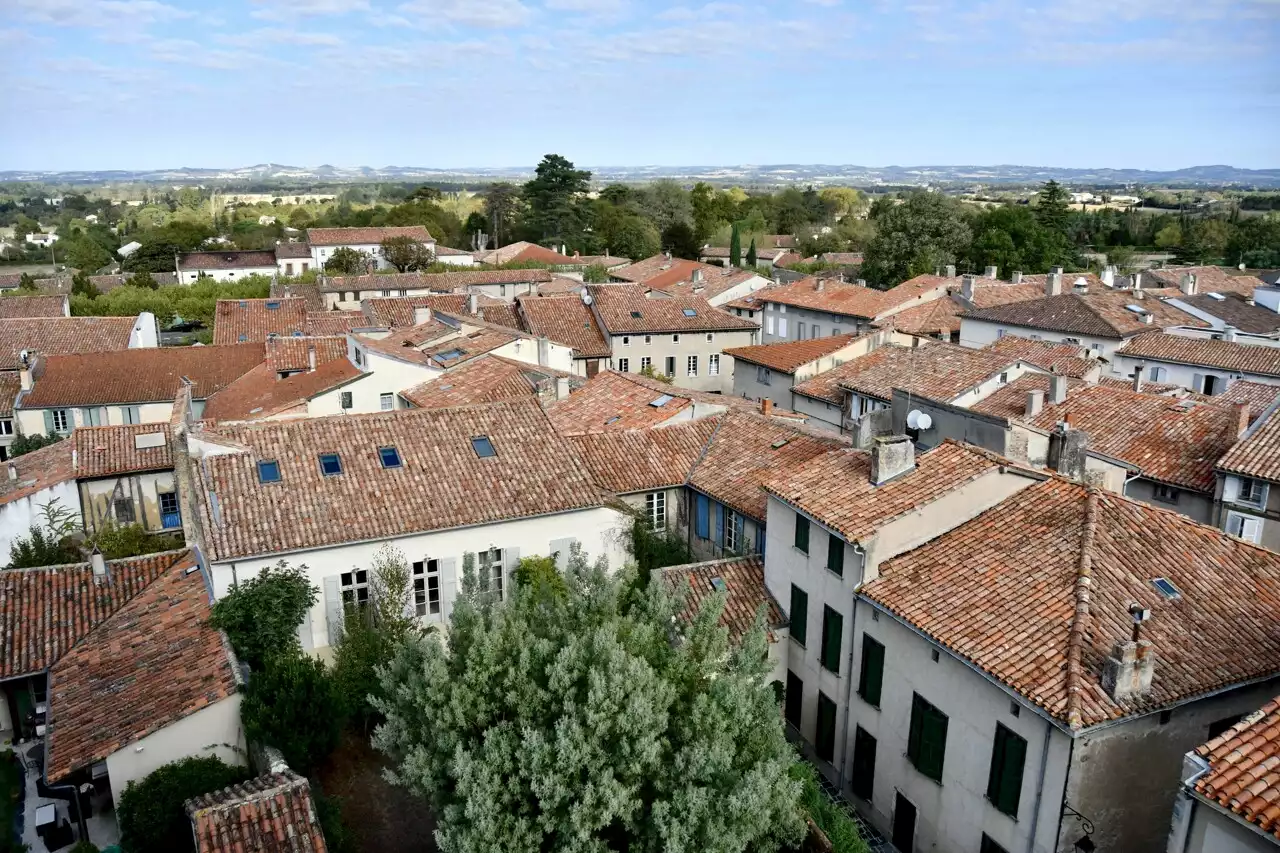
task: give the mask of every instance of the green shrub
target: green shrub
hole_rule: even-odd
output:
[[[137,523],[125,525],[108,524],[94,535],[93,541],[107,561],[162,552],[180,547],[182,543],[181,537],[174,534],[154,534],[147,531],[143,525]]]
[[[187,853],[194,850],[193,833],[184,806],[186,800],[224,788],[250,778],[246,768],[228,765],[217,757],[192,757],[164,765],[140,781],[130,781],[115,808],[121,834],[121,846],[126,853]]]
[[[32,526],[27,537],[15,539],[11,544],[10,557],[7,569],[31,568],[72,563],[81,561],[81,554],[76,547],[57,535],[39,526]]]
[[[318,599],[319,591],[308,579],[306,566],[292,567],[283,560],[254,577],[240,582],[226,595],[213,604],[209,625],[226,632],[237,655],[255,669],[263,667],[267,659],[278,654],[292,655],[302,651],[296,631],[310,608]]]
[[[793,767],[790,775],[802,781],[800,805],[831,842],[834,853],[868,853],[869,849],[854,821],[843,808],[831,801],[818,785],[816,771],[811,765],[798,761]]]
[[[64,437],[56,434],[45,435],[37,434],[32,435],[20,435],[15,437],[9,448],[9,458],[12,459],[33,451],[56,443]]]
[[[291,767],[300,773],[311,774],[336,747],[344,724],[343,700],[336,683],[323,662],[299,651],[292,655],[271,657],[261,671],[252,673],[241,704],[241,716],[248,741],[276,747]]]

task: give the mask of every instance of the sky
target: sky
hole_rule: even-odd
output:
[[[551,151],[584,166],[783,164],[934,165],[1000,164],[1167,169],[1208,164],[1280,168],[1280,0],[728,0],[709,3],[649,0],[0,0],[0,170],[134,169],[243,166],[254,164],[464,167],[529,166]]]

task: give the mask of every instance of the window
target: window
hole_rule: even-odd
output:
[[[864,633],[863,638],[861,662],[857,692],[862,699],[872,706],[879,707],[882,693],[884,659],[885,649],[881,643]]]
[[[52,427],[55,432],[64,433],[68,431],[70,419],[68,410],[62,409],[52,410]]]
[[[839,576],[843,576],[844,552],[844,541],[833,533],[829,534],[827,558],[827,569],[835,574]]]
[[[797,320],[795,326],[797,340],[804,340],[805,334],[805,326],[803,322]]]
[[[877,744],[876,739],[858,725],[855,732],[854,751],[851,784],[853,793],[860,798],[868,802],[872,801]]]
[[[665,360],[665,375],[672,378],[675,376],[676,362],[676,358],[673,356],[668,356]]]
[[[353,408],[353,399],[352,392],[345,391],[340,393],[340,405],[341,409],[346,410]]]
[[[810,524],[807,518],[797,513],[795,519],[794,542],[794,547],[806,554],[809,554],[809,530]]]
[[[342,573],[340,577],[341,594],[344,605],[350,605],[358,607],[365,607],[369,602],[370,593],[368,579],[368,571],[363,569],[357,569],[351,572]]]
[[[494,600],[502,600],[504,589],[504,571],[503,550],[494,548],[481,552],[479,556],[480,574],[480,590],[491,593]]]
[[[666,508],[665,503],[666,493],[662,491],[647,493],[646,498],[646,510],[652,529],[658,533],[666,530]]]
[[[698,374],[698,355],[691,355],[687,357],[687,375],[690,377],[696,377]]]
[[[1002,385],[1008,384],[1009,380],[1008,372],[1001,372],[999,379],[999,384]]]
[[[831,608],[824,605],[820,661],[823,668],[838,675],[840,671],[840,658],[842,638],[842,615]]]
[[[1000,811],[1017,819],[1027,746],[1026,740],[1002,725],[997,723],[987,793],[987,798]]]
[[[136,519],[134,503],[128,498],[116,498],[113,502],[113,512],[116,522],[123,525],[128,524],[133,524]]]
[[[394,395],[391,393],[383,393],[379,394],[380,411],[390,411],[394,409]]]
[[[332,453],[330,454],[320,454],[318,458],[321,471],[324,476],[334,476],[342,474],[342,467],[339,455]]]
[[[0,435],[13,435],[13,421],[9,419],[0,420]]]
[[[706,343],[713,343],[714,339],[714,334],[709,332],[706,335]]]
[[[1149,377],[1151,381],[1156,382],[1164,381],[1167,376],[1167,369],[1159,366],[1153,366],[1149,368],[1150,372]]]
[[[499,287],[500,292],[500,296],[506,297],[507,293],[507,284],[500,284]]]
[[[356,348],[354,350],[354,359],[356,366],[363,366],[364,362],[363,353],[362,349]]]
[[[948,717],[918,694],[913,694],[912,711],[909,730],[908,757],[912,764],[924,775],[940,783],[944,763]]]
[[[140,410],[140,406],[125,406],[121,408],[123,422],[127,425],[136,425],[141,423]]]
[[[1006,849],[997,843],[983,832],[981,839],[980,849],[979,853],[1009,853]]]
[[[997,338],[1002,339],[1006,334],[1006,329],[997,329]]]
[[[388,446],[379,449],[379,456],[382,467],[386,469],[399,468],[402,466],[402,461],[400,456],[396,447]]]
[[[720,371],[720,354],[710,354],[708,360],[708,376],[718,376]]]
[[[1170,486],[1163,484],[1156,484],[1154,487],[1154,498],[1159,501],[1175,505],[1178,501],[1178,490]]]
[[[790,622],[790,636],[803,647],[807,643],[807,593],[792,583],[791,592],[791,604],[789,616]]]
[[[473,449],[477,456],[481,458],[487,458],[496,456],[496,452],[490,439],[486,436],[479,436],[471,439]]]
[[[1266,486],[1262,481],[1244,477],[1238,479],[1239,486],[1237,502],[1261,506],[1265,497]]]
[[[685,308],[681,311],[685,317],[695,317],[697,313],[695,309],[689,308]]]
[[[643,339],[644,345],[650,345],[652,342],[652,335],[644,335]]]
[[[726,551],[734,553],[741,553],[744,521],[742,516],[731,510],[723,518],[723,543]]]
[[[347,302],[347,292],[339,292],[338,297],[339,297],[338,302]]]
[[[765,333],[771,336],[775,334],[774,319],[772,315],[767,314],[765,318]]]
[[[785,696],[784,716],[787,722],[798,729],[801,724],[803,693],[803,681],[788,669]]]
[[[285,276],[293,276],[293,263],[285,263]]]
[[[617,363],[618,367],[617,369],[621,372],[629,372],[629,358],[620,358]]]
[[[629,336],[623,336],[621,340],[622,346],[626,347],[630,347],[631,340]]]
[[[771,384],[771,370],[762,366],[757,366],[757,382],[767,386]]]
[[[640,367],[641,373],[652,369],[652,361],[651,357],[646,356],[640,358]]]
[[[823,693],[819,691],[817,703],[817,721],[814,745],[816,757],[829,763],[833,761],[835,740],[836,708],[835,703]]]
[[[672,343],[677,345],[680,341],[680,335],[677,333],[672,335]]]
[[[1259,541],[1261,531],[1262,519],[1233,512],[1228,512],[1226,532],[1245,540],[1255,543]]]
[[[242,333],[238,335],[238,342],[247,342],[247,334]]]
[[[268,461],[259,461],[257,465],[260,483],[266,484],[281,481],[281,475],[278,462],[274,460]]]
[[[788,333],[787,324],[787,319],[783,317],[778,317],[778,337],[786,338]]]
[[[1064,337],[1064,344],[1078,346],[1081,344],[1081,340],[1079,338],[1069,337]]]
[[[414,590],[415,608],[417,616],[436,615],[441,613],[440,594],[440,576],[439,561],[432,559],[412,563],[412,570]]]

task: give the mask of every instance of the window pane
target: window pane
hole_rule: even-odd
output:
[[[338,454],[320,454],[319,460],[322,473],[326,476],[338,475],[342,473],[342,467]]]
[[[258,466],[259,478],[262,483],[278,482],[281,478],[278,462],[273,461],[259,461]]]
[[[807,593],[793,584],[791,588],[790,631],[792,638],[804,646],[807,638]]]
[[[840,670],[840,655],[842,635],[842,615],[828,606],[824,606],[823,623],[823,632],[821,652],[821,664],[827,670],[838,674]]]
[[[401,467],[401,460],[398,451],[395,447],[383,447],[379,451],[381,463],[384,468],[396,468]]]
[[[471,439],[474,452],[481,458],[486,458],[495,456],[496,452],[490,440],[487,436],[479,436]]]
[[[858,695],[871,705],[879,707],[881,699],[883,676],[884,646],[864,632],[858,691]]]

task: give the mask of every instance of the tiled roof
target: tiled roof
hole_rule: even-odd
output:
[[[584,290],[586,285],[581,281],[561,275],[556,275],[551,282],[541,284],[537,289],[537,294],[541,296],[557,296],[569,294],[577,296]]]
[[[221,434],[250,451],[206,457],[201,470],[201,511],[213,558],[222,560],[489,523],[602,506],[603,497],[567,440],[555,433],[536,401],[510,401],[484,405],[280,421],[219,429]],[[343,474],[324,477],[316,460],[319,453],[339,453]],[[267,484],[259,483],[257,461],[277,461],[282,480]],[[396,446],[403,466],[385,469],[379,462],[379,447]],[[472,446],[472,438],[488,436],[497,455],[480,459]]]
[[[334,360],[347,358],[347,339],[345,335],[289,337],[270,339],[266,342],[266,352],[265,361],[275,372],[286,372],[308,370],[310,366],[310,352],[314,351],[317,365]]]
[[[870,480],[870,454],[866,451],[847,448],[821,454],[791,470],[779,472],[778,476],[764,485],[766,491],[802,510],[828,527],[837,531],[849,542],[865,541],[882,525],[901,517],[996,468],[998,462],[961,444],[947,442],[917,457],[915,470],[876,487]]]
[[[597,265],[609,268],[624,266],[630,264],[630,259],[623,257],[607,255],[581,255],[580,260],[589,265]]]
[[[209,270],[234,270],[246,268],[276,268],[276,252],[251,250],[243,251],[223,251],[199,251],[180,254],[177,263],[179,270],[186,271]]]
[[[1223,471],[1280,483],[1280,416],[1273,411],[1269,415],[1254,421],[1244,437],[1219,460],[1216,467]]]
[[[1266,384],[1244,380],[1236,380],[1224,392],[1212,398],[1227,404],[1244,404],[1248,406],[1251,420],[1256,419],[1280,396],[1280,386]]]
[[[14,403],[16,397],[21,388],[20,374],[14,371],[0,372],[0,418],[8,418],[12,416]]]
[[[0,480],[0,506],[32,495],[58,484],[74,479],[73,456],[74,444],[66,439],[9,460],[2,469],[5,474]],[[7,473],[10,465],[18,473],[16,478],[9,477]]]
[[[175,399],[184,377],[194,382],[193,399],[205,399],[225,387],[261,363],[263,358],[263,344],[254,343],[231,346],[210,346],[132,349],[96,354],[50,356],[43,358],[33,387],[19,403],[22,409],[170,402]]]
[[[671,281],[685,281],[695,269],[722,271],[722,268],[712,266],[699,261],[670,257],[661,253],[609,272],[610,277],[633,283],[646,283],[655,277],[676,275]]]
[[[270,364],[264,362],[207,400],[202,415],[204,419],[218,421],[235,421],[263,419],[287,413],[319,394],[329,391],[361,378],[364,374],[344,357],[320,362],[315,370],[297,373],[282,379]]]
[[[905,306],[915,307],[909,304],[920,300],[926,303],[945,297],[948,288],[956,284],[956,279],[944,276],[926,274],[917,276],[883,292],[881,314]]]
[[[1219,340],[1192,338],[1175,334],[1153,333],[1135,337],[1126,343],[1119,352],[1127,357],[1215,368],[1238,372],[1270,376],[1280,378],[1280,347],[1251,345]]]
[[[1274,595],[1261,593],[1280,585],[1280,556],[1169,511],[1055,478],[1025,489],[933,541],[881,564],[880,577],[863,587],[862,594],[1076,730],[1129,715],[1148,712],[1280,671],[1280,605]],[[1102,669],[1116,642],[1128,641],[1133,625],[1128,609],[1133,602],[1152,612],[1141,631],[1156,656],[1150,693],[1118,704],[1101,688]],[[1170,600],[1151,581],[1161,576],[1181,593]]]
[[[761,302],[787,305],[869,320],[875,318],[888,305],[885,292],[867,287],[835,280],[809,277],[790,284],[761,290],[756,294]]]
[[[734,287],[759,277],[754,270],[722,269],[697,281],[682,280],[660,285],[656,284],[659,279],[644,283],[648,286],[676,296],[697,296],[709,300],[717,297]]]
[[[536,395],[537,383],[562,377],[568,378],[572,386],[583,382],[582,378],[561,371],[512,360],[490,354],[474,359],[446,371],[443,375],[400,392],[402,398],[419,408],[436,408],[528,398]]]
[[[890,326],[904,333],[921,336],[940,336],[945,339],[958,332],[961,324],[960,317],[965,309],[952,297],[943,297],[919,305],[913,306],[883,317],[877,321],[876,326]]]
[[[683,485],[721,420],[713,417],[674,424],[656,429],[634,430],[575,435],[570,438],[598,484],[615,493],[629,493]]]
[[[102,583],[95,583],[90,564],[84,563],[52,567],[0,571],[0,680],[42,672],[50,667],[95,627],[167,570],[186,558],[186,551],[107,562],[108,572]]]
[[[647,285],[593,285],[589,288],[597,313],[605,328],[611,334],[749,330],[758,329],[757,325],[711,306],[705,299],[697,296],[661,298],[650,298],[645,295]]]
[[[426,308],[459,318],[475,316],[469,313],[469,293],[442,293],[405,297],[379,298],[364,299],[361,304],[361,309],[366,318],[366,325],[381,328],[407,328],[416,325],[414,308]],[[512,306],[507,302],[481,294],[476,294],[478,316],[486,321],[519,330]]]
[[[327,848],[307,779],[288,769],[281,772],[270,773],[187,801],[184,808],[193,825],[197,853],[326,853]]]
[[[66,316],[67,297],[52,295],[23,296],[17,295],[8,295],[0,299],[0,319],[51,317],[62,317]]]
[[[1183,275],[1189,273],[1197,276],[1197,291],[1201,293],[1213,292],[1226,293],[1235,293],[1248,298],[1252,297],[1254,289],[1264,283],[1254,274],[1234,274],[1230,271],[1217,266],[1189,266],[1143,270],[1144,281],[1153,286],[1164,284],[1173,288],[1180,287]]]
[[[58,354],[99,353],[127,349],[137,320],[133,317],[57,317],[0,319],[0,370],[16,370],[20,368],[19,356],[22,350],[49,355]]]
[[[574,295],[550,297],[520,296],[517,300],[520,314],[524,320],[524,325],[530,333],[573,348],[575,356],[581,358],[607,358],[610,354],[610,347],[591,310],[581,299]]]
[[[774,259],[774,267],[786,267],[793,264],[801,262],[804,260],[800,254],[794,251],[788,251]]]
[[[358,276],[325,276],[320,289],[326,292],[341,292],[428,289],[435,292],[446,293],[465,290],[470,285],[539,283],[553,281],[553,274],[544,269],[514,269],[510,270],[463,270],[441,273],[374,274]]]
[[[1044,287],[1032,285],[995,282],[985,279],[978,279],[971,302],[973,308],[987,308],[1044,298]]]
[[[1015,326],[1113,339],[1123,338],[1171,326],[1206,327],[1204,322],[1156,298],[1139,298],[1138,294],[1128,291],[1111,291],[1084,295],[1071,293],[968,311],[964,316],[970,319]],[[1140,308],[1146,313],[1142,315],[1128,309],[1130,305]],[[1144,322],[1143,316],[1150,317],[1151,323]]]
[[[588,264],[580,257],[570,257],[532,242],[519,241],[496,249],[478,252],[475,256],[478,263],[495,264],[526,261],[545,263],[552,265],[584,265]]]
[[[570,435],[649,428],[668,421],[693,403],[689,390],[668,386],[658,390],[636,375],[603,370],[567,399],[557,402],[547,410],[547,416],[560,434]],[[664,397],[669,398],[658,407],[652,404]]]
[[[438,257],[443,256],[472,256],[474,253],[469,250],[464,250],[441,245],[438,242],[433,249],[433,254]]]
[[[208,626],[210,592],[194,557],[189,552],[89,633],[50,668],[46,775],[52,783],[108,757],[117,750],[236,693],[238,678],[229,644],[220,632]]]
[[[395,227],[311,228],[307,230],[307,243],[312,246],[345,246],[378,244],[391,237],[407,237],[422,242],[434,242],[433,238],[425,226],[402,226]]]
[[[1250,303],[1251,295],[1247,297],[1235,293],[1217,294],[1218,298],[1203,291],[1191,296],[1179,295],[1173,298],[1218,319],[1244,333],[1263,335],[1271,335],[1280,330],[1280,314],[1267,308]]]
[[[304,334],[311,336],[328,336],[343,335],[350,331],[368,327],[367,320],[358,312],[353,311],[332,310],[328,311],[307,311],[304,329]]]
[[[695,466],[689,478],[689,485],[735,510],[760,522],[765,521],[767,502],[763,484],[815,457],[848,444],[848,440],[830,433],[785,424],[774,419],[741,412],[730,412],[724,418],[704,454]]]
[[[787,248],[772,247],[758,244],[756,250],[757,259],[773,260],[779,256],[788,253]],[[729,259],[731,255],[731,247],[720,247],[704,246],[699,251],[700,257],[709,257],[723,259]],[[743,264],[745,262],[747,248],[742,249]]]
[[[1280,699],[1273,699],[1216,738],[1196,748],[1195,752],[1208,763],[1209,771],[1196,779],[1194,787],[1196,792],[1280,840]]]
[[[1069,293],[1081,282],[1090,292],[1104,291],[1109,290],[1097,274],[1090,272],[1063,272],[1061,281],[1062,293]],[[1033,286],[1039,290],[1040,295],[1044,296],[1048,282],[1048,274],[1027,274],[1021,277],[1021,286]]]
[[[761,239],[760,244],[770,246],[777,248],[795,248],[798,244],[796,237],[790,234],[776,234],[772,235],[764,235]]]
[[[661,570],[659,576],[670,591],[679,593],[687,585],[688,591],[681,617],[686,621],[693,621],[704,601],[712,597],[720,585],[725,591],[727,600],[718,624],[728,629],[731,641],[736,643],[754,627],[757,614],[764,609],[764,624],[767,631],[788,625],[780,607],[770,594],[765,583],[763,557],[753,556],[668,567]]]
[[[269,299],[219,299],[216,304],[214,324],[214,345],[224,346],[239,343],[265,342],[270,335],[286,336],[307,334],[308,321],[306,300],[301,298]]]
[[[143,424],[77,428],[68,440],[74,446],[74,474],[79,479],[119,475],[119,474],[173,469],[173,462],[169,446],[170,432],[168,423]]]
[[[864,259],[863,253],[857,252],[825,252],[815,256],[812,260],[818,260],[827,263],[846,265],[859,265],[863,263]]]
[[[1088,448],[1137,466],[1146,477],[1205,492],[1212,492],[1214,487],[1214,466],[1238,440],[1241,423],[1240,413],[1228,407],[1204,404],[1103,386],[1092,386],[1079,389],[1060,404],[1048,404],[1030,424],[1049,431],[1058,423],[1069,419],[1071,426],[1089,434]]]
[[[1075,378],[1081,378],[1100,366],[1100,362],[1087,356],[1087,351],[1078,346],[1035,340],[1015,335],[1006,335],[985,348],[1004,357],[1016,359],[1044,370]]]
[[[311,250],[309,245],[304,242],[280,242],[275,247],[274,254],[277,260],[282,259],[291,259],[298,258],[307,259],[311,257]]]
[[[766,367],[783,373],[791,374],[804,365],[834,352],[847,345],[859,336],[853,334],[844,334],[799,341],[787,341],[726,349],[724,353],[731,356],[735,359]]]
[[[304,300],[310,313],[326,310],[325,300],[318,281],[306,282],[295,282],[283,281],[277,278],[272,283],[269,288],[269,295],[273,298],[299,298]]]
[[[973,411],[1000,418],[1021,420],[1025,419],[1027,393],[1034,390],[1043,391],[1047,400],[1050,387],[1050,376],[1043,373],[1029,372],[1001,387],[969,407]],[[1083,381],[1076,379],[1068,379],[1068,395],[1074,393],[1083,386]],[[1116,387],[1125,387],[1123,383]]]
[[[891,400],[893,389],[898,388],[935,400],[948,402],[1020,360],[1015,356],[967,348],[944,342],[929,341],[917,347],[883,346],[866,355],[847,362],[836,369],[843,371],[837,379],[837,387],[887,401]]]

